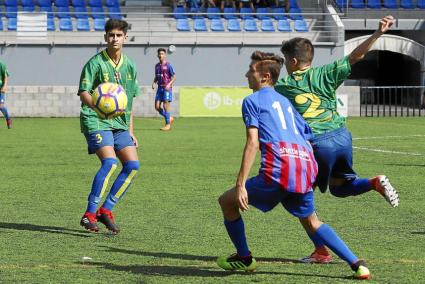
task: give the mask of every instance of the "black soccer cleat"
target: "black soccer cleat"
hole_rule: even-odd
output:
[[[96,215],[92,213],[86,212],[81,219],[80,224],[83,227],[87,230],[93,232],[98,232],[99,230],[98,226],[97,225]]]
[[[114,234],[118,234],[120,231],[119,227],[116,225],[112,212],[101,207],[97,212],[96,215],[98,221],[105,225],[108,230],[109,230]]]

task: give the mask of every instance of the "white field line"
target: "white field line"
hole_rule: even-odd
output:
[[[383,153],[396,154],[412,156],[425,156],[425,154],[421,153],[403,152],[397,151],[393,151],[387,150],[377,149],[362,147],[353,146],[353,150],[354,149],[366,151],[376,152]]]
[[[378,136],[372,137],[358,137],[352,139],[354,140],[365,140],[382,139],[386,139],[403,138],[420,137],[425,137],[425,135],[418,134],[416,135],[412,135],[388,136]]]

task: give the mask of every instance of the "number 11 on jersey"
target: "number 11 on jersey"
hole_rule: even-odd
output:
[[[285,118],[280,102],[276,101],[274,102],[273,102],[272,106],[277,112],[283,129],[286,130],[287,128],[287,126]],[[294,113],[293,114],[293,109],[289,106],[288,105],[287,111],[291,116],[294,130],[295,134],[299,134],[299,133],[296,127]]]

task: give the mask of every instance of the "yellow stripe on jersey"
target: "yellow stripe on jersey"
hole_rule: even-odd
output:
[[[117,167],[117,165],[115,164],[113,164],[106,177],[104,181],[100,195],[100,197],[101,199],[105,191],[108,184],[110,178],[113,173]]]
[[[123,184],[115,195],[115,198],[120,198],[121,196],[125,191],[131,182],[131,181],[137,172],[137,170],[132,170],[126,180],[125,180]]]
[[[106,50],[106,48],[103,52],[103,54],[108,60],[108,61],[115,70],[119,70],[119,69],[122,65],[124,61],[124,56],[126,55],[122,54],[121,53],[121,57],[120,60],[118,64],[115,64],[113,60],[111,59]]]

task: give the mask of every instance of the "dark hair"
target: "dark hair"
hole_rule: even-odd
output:
[[[256,61],[255,65],[255,69],[260,73],[270,72],[273,85],[275,84],[279,77],[281,68],[282,68],[284,61],[284,59],[277,55],[273,53],[269,53],[258,51],[254,51],[251,56],[251,60]]]
[[[166,49],[164,48],[158,48],[157,50],[157,54],[159,54],[161,52],[167,53]]]
[[[107,33],[112,30],[115,29],[117,29],[124,32],[124,34],[128,34],[127,33],[129,26],[127,22],[123,20],[115,19],[110,19],[106,22],[105,27],[105,32]]]
[[[305,64],[311,63],[313,59],[314,55],[314,48],[310,40],[305,38],[304,38],[297,37],[283,43],[281,48],[281,52],[285,55],[292,58],[296,58],[300,63]]]

